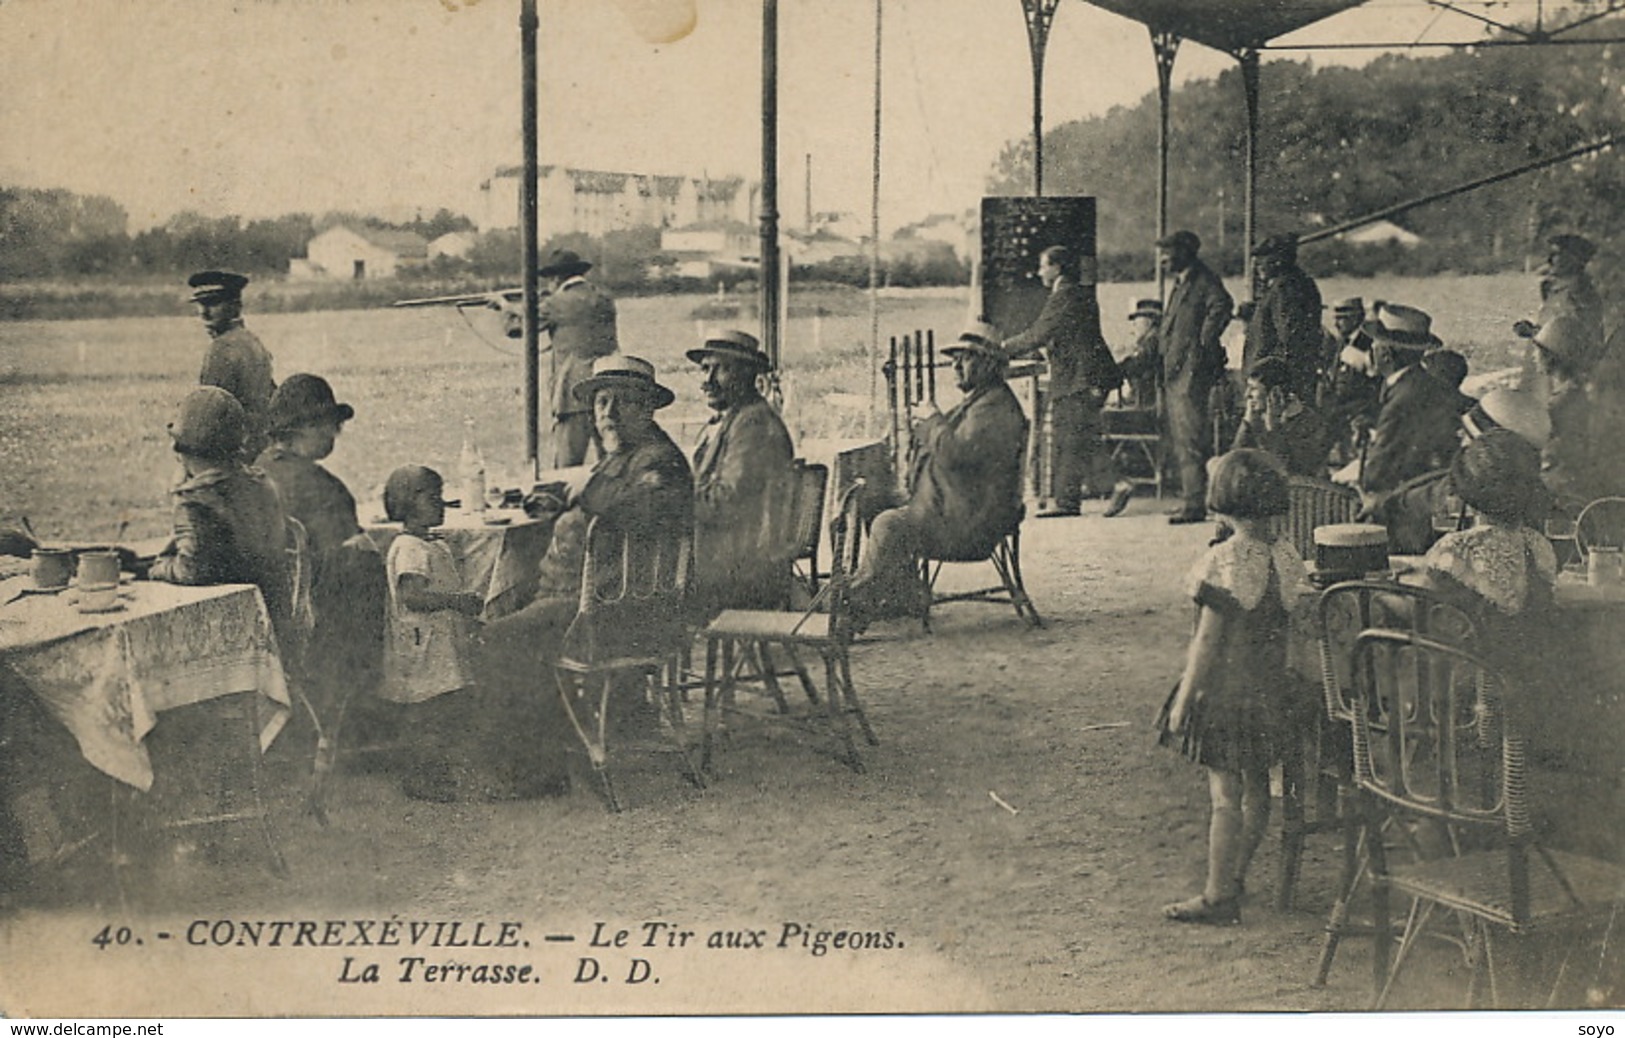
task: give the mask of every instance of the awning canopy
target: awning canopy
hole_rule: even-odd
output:
[[[1269,41],[1361,4],[1365,0],[1084,0],[1092,5],[1145,24],[1154,32],[1166,32],[1229,53],[1259,47]]]

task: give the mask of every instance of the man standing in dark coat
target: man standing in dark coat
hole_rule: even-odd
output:
[[[881,512],[873,521],[866,550],[850,588],[854,614],[862,621],[893,615],[919,615],[922,596],[929,593],[919,578],[918,559],[984,559],[1002,538],[1016,529],[1022,515],[1021,470],[1028,428],[1027,418],[1005,380],[1006,359],[992,326],[977,323],[941,351],[952,358],[962,400],[944,415],[929,403],[917,405],[915,434],[921,449],[915,461],[910,498],[905,505]]]
[[[1160,262],[1174,280],[1159,330],[1169,442],[1180,473],[1183,505],[1169,514],[1169,523],[1188,523],[1204,521],[1206,488],[1205,462],[1212,450],[1212,432],[1209,425],[1210,394],[1223,375],[1226,355],[1219,339],[1232,317],[1233,300],[1216,274],[1198,259],[1201,241],[1192,231],[1180,230],[1157,242]]]
[[[272,357],[257,337],[245,327],[242,317],[241,294],[249,279],[242,274],[220,271],[202,271],[189,276],[188,283],[193,290],[192,299],[212,340],[205,353],[199,376],[200,385],[218,387],[233,395],[243,408],[248,422],[244,444],[244,455],[250,459],[256,457],[266,444],[265,431],[266,413],[275,387]]]
[[[617,352],[616,308],[612,297],[582,276],[593,266],[571,250],[555,250],[538,273],[542,277],[551,279],[552,289],[539,306],[539,327],[550,334],[550,349],[553,353],[549,400],[554,420],[551,439],[554,468],[574,467],[585,462],[592,443],[593,427],[590,402],[585,402],[574,392],[576,385],[591,375],[594,360]]]
[[[702,346],[687,352],[704,374],[703,389],[708,405],[716,412],[702,431],[693,459],[695,491],[695,537],[694,596],[706,613],[728,608],[780,608],[787,593],[793,547],[794,453],[790,435],[780,415],[757,390],[757,376],[769,369],[771,363],[754,336],[734,329],[710,333]]]
[[[1460,446],[1457,434],[1461,397],[1458,391],[1428,373],[1421,361],[1426,350],[1442,345],[1431,332],[1431,316],[1418,309],[1388,302],[1364,328],[1371,337],[1379,371],[1384,375],[1378,417],[1361,468],[1360,487],[1368,495],[1389,491],[1412,478],[1447,465]]]
[[[1050,246],[1040,254],[1038,278],[1050,292],[1039,315],[1027,330],[1001,343],[1006,356],[1011,359],[1042,349],[1048,364],[1052,446],[1051,503],[1037,514],[1039,518],[1080,515],[1083,482],[1095,488],[1112,487],[1111,515],[1121,512],[1134,487],[1118,476],[1104,440],[1101,409],[1105,396],[1121,382],[1121,376],[1102,335],[1097,302],[1080,284],[1074,252],[1066,246]]]
[[[1248,314],[1242,371],[1250,375],[1255,364],[1264,357],[1278,356],[1288,365],[1288,389],[1305,404],[1314,404],[1324,339],[1321,326],[1321,297],[1316,283],[1297,264],[1297,241],[1293,235],[1275,235],[1256,245],[1252,253],[1258,261],[1263,292]]]

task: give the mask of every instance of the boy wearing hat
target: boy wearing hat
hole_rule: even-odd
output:
[[[246,276],[232,272],[211,270],[194,273],[188,280],[194,303],[211,339],[203,360],[199,376],[200,385],[219,387],[232,394],[243,407],[249,421],[243,449],[246,457],[253,458],[265,447],[264,417],[275,388],[272,357],[257,337],[245,327],[241,314],[241,293],[249,280]]]
[[[1303,402],[1313,404],[1319,375],[1322,340],[1320,291],[1312,278],[1297,265],[1297,239],[1291,234],[1269,236],[1253,249],[1262,290],[1247,319],[1242,371],[1250,374],[1255,364],[1264,357],[1280,357],[1287,365],[1290,390]]]
[[[1193,231],[1179,230],[1156,242],[1160,265],[1174,278],[1158,333],[1161,348],[1168,437],[1179,470],[1183,504],[1168,515],[1170,524],[1203,522],[1206,515],[1206,460],[1213,448],[1209,417],[1211,391],[1222,380],[1226,362],[1221,336],[1232,318],[1233,300],[1216,274],[1197,258],[1201,242]]]
[[[544,350],[552,350],[549,406],[554,419],[551,438],[553,467],[566,468],[585,463],[592,440],[593,425],[590,400],[586,402],[575,391],[576,386],[591,376],[594,360],[617,352],[616,306],[612,297],[583,277],[593,267],[572,250],[554,250],[537,274],[551,281],[551,291],[539,303],[539,327],[549,333],[550,343]]]
[[[183,399],[168,430],[185,476],[172,492],[174,519],[172,540],[150,567],[148,578],[181,585],[256,584],[260,589],[281,644],[298,645],[298,634],[291,629],[291,588],[287,557],[287,524],[280,500],[268,477],[242,462],[242,445],[248,423],[243,408],[231,394],[217,387],[200,387]]]
[[[978,322],[941,351],[951,358],[962,400],[944,415],[931,404],[916,405],[915,437],[921,448],[913,464],[912,492],[906,505],[881,512],[873,521],[866,549],[850,588],[854,615],[861,623],[884,616],[921,614],[922,596],[929,593],[919,578],[918,559],[984,559],[1003,536],[1015,530],[1022,515],[1021,471],[1028,430],[1027,418],[1005,380],[1006,358],[993,327]]]
[[[479,712],[487,729],[484,742],[494,769],[488,793],[493,800],[562,795],[570,788],[563,753],[569,729],[556,695],[536,693],[537,674],[546,674],[562,652],[564,637],[579,607],[587,528],[595,518],[626,534],[634,547],[672,536],[692,537],[695,501],[692,475],[684,455],[654,419],[654,412],[671,404],[675,395],[656,380],[653,366],[641,358],[617,353],[599,358],[573,391],[582,405],[589,407],[603,452],[580,491],[574,494],[555,524],[549,548],[540,565],[537,598],[517,612],[487,624],[474,668],[485,704]],[[635,638],[639,630],[633,628],[600,633],[608,640]]]
[[[702,370],[702,390],[714,415],[702,430],[693,458],[695,493],[695,595],[707,613],[729,608],[778,608],[783,604],[788,582],[793,520],[789,506],[793,503],[794,453],[790,436],[782,418],[758,391],[757,377],[770,369],[770,361],[753,335],[732,329],[709,333],[703,344],[686,354]]]

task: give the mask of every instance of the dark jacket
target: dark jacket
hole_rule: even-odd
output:
[[[1244,417],[1237,430],[1230,449],[1254,448],[1263,450],[1275,456],[1291,474],[1326,479],[1330,446],[1326,423],[1314,409],[1299,404],[1272,430],[1265,429],[1261,424],[1256,428]]]
[[[220,469],[190,477],[174,488],[173,541],[155,561],[149,574],[152,579],[185,585],[255,584],[260,588],[273,623],[283,635],[290,615],[291,592],[286,518],[276,491],[264,473],[233,461]]]
[[[1225,366],[1225,354],[1220,338],[1232,317],[1233,301],[1218,277],[1203,263],[1196,261],[1174,281],[1159,328],[1159,336],[1165,384],[1171,388],[1183,388],[1188,392],[1198,393],[1205,399],[1206,391],[1219,380]]]
[[[616,308],[613,298],[592,283],[574,279],[540,301],[538,326],[549,333],[552,353],[551,409],[555,417],[590,411],[589,404],[577,400],[573,392],[575,384],[591,376],[593,360],[617,351]]]
[[[760,396],[715,415],[702,431],[693,462],[695,490],[695,584],[721,607],[752,607],[771,598],[781,577],[787,577],[793,537],[794,455],[790,435],[778,413]]]
[[[1050,394],[1057,399],[1090,389],[1105,393],[1115,389],[1121,381],[1121,376],[1106,344],[1100,326],[1099,308],[1091,293],[1066,277],[1059,277],[1051,287],[1039,316],[1029,328],[1004,342],[1004,348],[1011,358],[1042,349],[1048,362]]]
[[[266,416],[275,387],[272,357],[257,337],[237,319],[220,332],[210,332],[211,342],[204,355],[199,376],[200,385],[218,387],[232,394],[242,406],[248,418],[248,433],[245,444],[245,457],[252,459],[265,446]]]
[[[1029,424],[1014,394],[1003,381],[973,391],[949,412],[922,421],[916,431],[920,445],[913,492],[906,506],[907,514],[919,524],[927,558],[984,558],[1000,538],[1016,529],[1022,511],[1021,470]]]
[[[1256,305],[1247,325],[1243,361],[1243,372],[1251,373],[1257,360],[1276,355],[1287,363],[1291,373],[1291,387],[1301,401],[1312,402],[1315,398],[1315,387],[1324,338],[1321,322],[1321,296],[1314,279],[1294,265],[1271,280]]]
[[[1378,415],[1362,468],[1361,485],[1367,493],[1387,491],[1414,477],[1448,465],[1460,446],[1457,436],[1460,394],[1425,372],[1418,364],[1403,369],[1391,384],[1385,386]]]

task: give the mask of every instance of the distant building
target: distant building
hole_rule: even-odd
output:
[[[674,273],[681,277],[708,279],[735,276],[759,265],[760,239],[756,229],[747,223],[725,220],[715,220],[662,231],[660,250],[676,259]]]
[[[539,234],[542,239],[573,232],[599,236],[611,231],[650,226],[661,230],[726,221],[752,223],[757,217],[758,185],[746,183],[743,177],[688,177],[576,169],[549,164],[538,169]],[[481,231],[519,228],[522,167],[503,167],[480,185],[482,198]]]
[[[444,234],[428,243],[426,257],[431,262],[438,258],[466,259],[476,243],[476,235],[470,232],[455,231]]]
[[[405,268],[424,265],[428,257],[428,245],[422,237],[411,231],[383,230],[337,224],[315,235],[307,245],[308,264],[313,273],[335,279],[360,280],[392,277]]]
[[[1381,220],[1336,236],[1339,240],[1355,245],[1383,245],[1394,243],[1406,248],[1413,248],[1423,243],[1424,239],[1420,236],[1386,220]]]
[[[960,214],[934,214],[917,223],[900,229],[895,236],[896,239],[911,239],[945,244],[951,249],[956,260],[964,260],[972,254],[971,244],[974,238],[973,230],[976,219],[974,212],[967,211]]]

